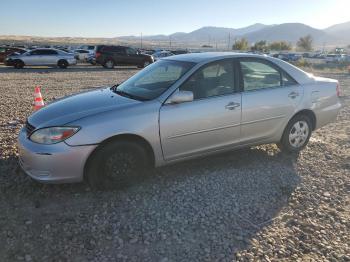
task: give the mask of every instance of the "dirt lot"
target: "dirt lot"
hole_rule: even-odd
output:
[[[251,260],[350,261],[350,87],[350,75],[341,72],[321,71],[316,74],[340,80],[343,91],[343,108],[336,122],[315,132],[308,146],[299,156],[291,157],[280,152],[275,145],[262,146],[161,168],[132,186],[114,191],[92,192],[86,184],[60,185],[44,185],[34,182],[20,171],[17,162],[16,137],[27,116],[31,113],[34,86],[42,85],[42,93],[46,101],[92,87],[113,84],[127,78],[135,73],[137,69],[118,69],[110,71],[95,67],[78,67],[66,70],[50,69],[26,69],[19,71],[0,67],[1,116],[0,124],[0,261],[7,261],[212,261]]]

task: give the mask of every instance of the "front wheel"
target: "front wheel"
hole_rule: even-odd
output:
[[[137,67],[139,68],[144,68],[151,64],[150,62],[146,60],[147,61],[142,61],[144,62]]]
[[[97,149],[89,160],[86,170],[85,176],[90,186],[95,189],[103,189],[112,187],[123,186],[128,184],[140,175],[141,172],[145,172],[145,168],[149,167],[149,163],[146,150],[143,147],[136,143],[125,141],[113,141]]]
[[[59,60],[57,64],[59,68],[64,69],[68,67],[68,62],[65,60]]]
[[[23,61],[19,60],[15,60],[14,63],[14,68],[18,69],[22,69],[24,66],[24,65]]]
[[[144,61],[143,66],[144,67],[146,67],[151,64],[150,63],[149,61]]]
[[[310,138],[312,130],[312,126],[311,121],[309,117],[305,115],[297,115],[289,121],[289,122],[283,133],[282,138],[279,145],[282,150],[289,152],[298,152],[304,148],[307,144]]]

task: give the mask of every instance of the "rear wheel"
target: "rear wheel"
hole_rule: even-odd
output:
[[[64,69],[68,67],[68,62],[65,60],[59,60],[57,64],[59,68],[60,68]]]
[[[14,68],[19,69],[23,68],[24,66],[24,62],[20,60],[15,60],[14,63]]]
[[[105,62],[104,67],[108,69],[113,69],[115,65],[114,61],[111,59],[109,59]]]
[[[305,115],[297,115],[291,119],[285,129],[279,146],[280,146],[283,151],[292,152],[298,152],[304,148],[307,144],[311,135],[312,130],[312,126],[311,121],[309,117]]]
[[[143,147],[136,143],[125,141],[113,141],[96,150],[90,159],[87,165],[85,176],[90,186],[95,189],[102,189],[114,187],[125,186],[133,182],[136,178],[140,177],[141,172],[145,172],[145,168],[150,166],[147,156],[147,152]]]

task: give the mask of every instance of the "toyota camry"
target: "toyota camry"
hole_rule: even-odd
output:
[[[80,93],[54,101],[28,117],[26,124],[19,134],[19,160],[22,167],[27,174],[38,181],[56,183],[81,181],[85,178],[93,187],[99,187],[136,174],[141,174],[146,168],[157,167],[178,161],[239,148],[269,143],[277,143],[282,150],[288,152],[298,152],[306,146],[313,131],[336,119],[337,114],[341,106],[339,99],[339,85],[337,80],[313,76],[282,60],[270,57],[250,54],[227,53],[203,53],[172,56],[160,60],[142,70],[121,84]]]

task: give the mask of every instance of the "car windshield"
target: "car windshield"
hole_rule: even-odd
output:
[[[114,91],[119,94],[135,99],[140,100],[151,100],[157,98],[187,72],[193,67],[195,63],[189,62],[178,61],[168,60],[161,60],[157,62],[150,65],[121,84],[116,88],[114,88]]]

